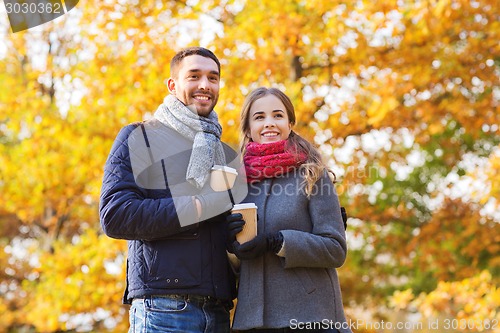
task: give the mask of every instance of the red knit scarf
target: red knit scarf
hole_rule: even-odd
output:
[[[244,157],[244,162],[247,178],[247,182],[251,183],[261,181],[266,178],[274,178],[287,173],[299,166],[307,160],[307,155],[303,153],[297,153],[291,152],[286,149],[287,140],[282,140],[277,142],[262,144],[252,142],[248,143]]]

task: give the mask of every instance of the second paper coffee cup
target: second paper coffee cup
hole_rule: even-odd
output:
[[[238,173],[237,173],[236,169],[227,166],[215,165],[211,171],[211,176],[210,185],[213,190],[218,192],[222,191],[226,191],[232,188]]]
[[[257,234],[257,206],[253,203],[245,203],[241,204],[235,204],[232,210],[232,213],[238,213],[242,214],[245,224],[242,231],[236,235],[236,240],[241,244],[246,242],[254,238]]]

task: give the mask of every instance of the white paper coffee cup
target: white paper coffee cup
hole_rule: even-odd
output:
[[[242,214],[243,219],[245,223],[241,232],[236,235],[236,240],[241,244],[246,242],[254,238],[257,234],[257,206],[253,203],[245,203],[241,204],[235,204],[232,210],[232,213],[238,213]]]
[[[211,174],[210,185],[213,190],[217,192],[227,191],[233,187],[236,178],[238,174],[236,169],[226,166],[219,165],[215,165],[211,170]]]

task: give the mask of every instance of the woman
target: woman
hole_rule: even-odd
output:
[[[241,230],[243,223],[241,214],[231,214],[228,218],[230,249],[241,261],[237,306],[232,327],[239,332],[338,332],[351,332],[345,318],[336,268],[344,263],[347,250],[345,232],[338,198],[327,168],[322,162],[319,152],[308,142],[291,130],[295,120],[294,108],[289,98],[280,90],[273,88],[259,88],[249,94],[245,101],[241,115],[241,129],[244,136],[242,148],[249,186],[249,193],[244,202],[254,202],[258,208],[258,234],[253,240],[239,245],[234,235]]]

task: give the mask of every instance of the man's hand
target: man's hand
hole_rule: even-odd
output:
[[[234,213],[236,214],[231,214],[226,217],[228,233],[227,236],[227,248],[228,252],[233,253],[234,253],[233,244],[236,240],[236,235],[243,230],[243,225],[244,227],[245,222],[242,217],[242,214],[238,213]]]
[[[227,191],[221,192],[211,192],[195,196],[196,207],[197,209],[199,221],[203,221],[229,211],[232,207],[232,204],[229,195]]]

